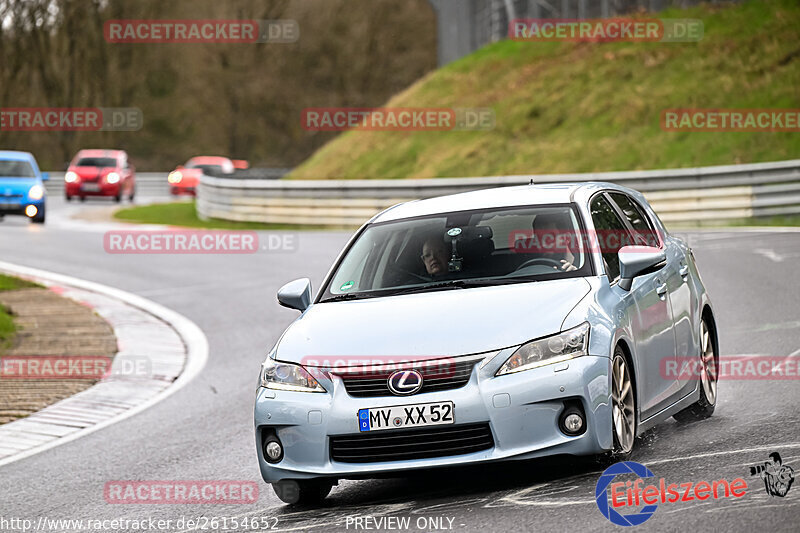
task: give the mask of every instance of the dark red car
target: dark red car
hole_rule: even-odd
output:
[[[135,170],[125,151],[117,150],[88,149],[79,151],[69,166],[65,176],[65,197],[68,202],[74,197],[78,197],[83,202],[87,196],[99,196],[112,197],[119,203],[124,195],[133,202],[136,188],[135,181]]]

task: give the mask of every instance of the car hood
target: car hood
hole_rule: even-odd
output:
[[[203,173],[202,169],[192,168],[184,168],[175,170],[178,171],[185,177],[200,177]]]
[[[314,304],[286,330],[277,347],[277,359],[314,365],[321,358],[338,360],[337,365],[355,365],[369,357],[386,358],[395,361],[403,357],[430,358],[481,353],[518,345],[530,340],[559,332],[564,320],[577,303],[589,293],[591,286],[583,277],[569,279],[465,289],[456,289],[369,299]]]
[[[114,171],[117,171],[117,169],[113,167],[99,167],[87,166],[85,167],[72,167],[70,170],[74,172],[82,178],[87,179],[91,179],[108,174]]]
[[[0,177],[0,195],[15,194],[27,194],[29,188],[36,184],[40,183],[38,178],[26,177]]]

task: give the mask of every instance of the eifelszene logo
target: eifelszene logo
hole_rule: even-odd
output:
[[[747,482],[742,478],[737,478],[731,481],[720,479],[712,482],[708,481],[675,483],[667,483],[664,477],[656,479],[656,483],[642,486],[646,478],[654,478],[654,474],[645,466],[635,462],[627,461],[614,464],[604,471],[598,480],[595,492],[595,499],[601,513],[614,524],[622,526],[632,526],[641,524],[648,520],[656,511],[659,503],[689,502],[699,500],[730,498],[741,498],[747,493]],[[632,474],[639,477],[635,481],[613,482],[616,476]],[[635,512],[624,515],[620,513],[625,507],[636,508],[641,505],[645,506]]]

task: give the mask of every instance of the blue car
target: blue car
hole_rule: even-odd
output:
[[[45,222],[46,191],[43,182],[49,179],[48,174],[41,172],[33,155],[27,152],[11,151],[0,151],[0,218],[6,215],[23,215],[28,217],[32,222],[41,224]]]
[[[338,480],[397,475],[416,469],[538,458],[556,454],[599,456],[602,461],[628,458],[639,435],[670,417],[686,422],[710,417],[717,403],[718,332],[710,299],[699,275],[690,247],[668,232],[640,192],[600,182],[499,188],[403,203],[378,214],[355,234],[312,299],[309,279],[294,280],[278,291],[278,302],[303,314],[287,328],[262,365],[255,405],[256,444],[261,474],[285,503],[310,502],[324,498]],[[676,372],[687,364],[696,375],[687,376]]]

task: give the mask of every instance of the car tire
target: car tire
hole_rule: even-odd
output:
[[[131,192],[128,198],[131,203],[134,202],[135,194],[136,191],[134,187]]]
[[[313,479],[311,480],[283,480],[272,484],[272,488],[280,500],[289,505],[303,505],[318,504],[328,496],[332,489],[334,483],[330,480],[324,479]]]
[[[120,203],[122,199],[122,197],[121,193],[114,196],[114,200],[116,203]]]
[[[718,371],[718,355],[713,336],[713,330],[709,327],[704,317],[701,321],[700,346],[700,355],[702,367],[702,373],[699,386],[701,396],[697,402],[680,411],[673,416],[678,422],[685,423],[706,419],[712,415],[715,409],[717,397]]]
[[[85,202],[86,201],[86,197],[84,196],[80,196],[79,199],[81,202]]]
[[[606,465],[626,460],[631,456],[636,440],[636,431],[638,427],[635,387],[628,360],[623,349],[618,344],[612,357],[611,370],[611,399],[612,449],[595,457],[596,462],[602,465]],[[621,378],[622,383],[618,383]]]
[[[69,202],[72,200],[72,196],[67,194],[65,195],[65,199],[68,203]]]

